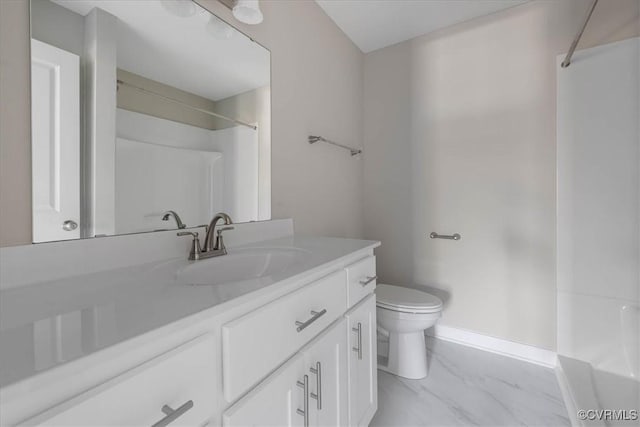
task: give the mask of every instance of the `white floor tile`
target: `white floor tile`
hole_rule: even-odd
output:
[[[503,356],[428,337],[427,344],[430,371],[428,378],[421,380],[409,380],[397,377],[378,370],[379,405],[378,411],[370,426],[457,426],[470,425],[493,426],[571,426],[553,370]]]

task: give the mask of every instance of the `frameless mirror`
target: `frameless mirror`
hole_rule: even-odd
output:
[[[31,0],[32,70],[32,162],[33,242],[42,242],[190,227],[208,223],[216,212],[227,212],[236,223],[270,219],[270,52],[191,0]]]

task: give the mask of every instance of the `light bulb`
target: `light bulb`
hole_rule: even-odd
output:
[[[192,16],[196,13],[197,7],[195,3],[191,0],[161,0],[161,4],[167,11],[173,15],[180,17],[188,17]]]
[[[260,9],[259,2],[258,0],[236,0],[235,4],[232,10],[233,15],[239,21],[248,24],[253,25],[261,23],[263,20],[263,15]]]

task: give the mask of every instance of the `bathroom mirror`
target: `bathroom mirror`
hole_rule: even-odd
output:
[[[208,223],[216,212],[227,212],[236,223],[270,219],[270,52],[191,0],[31,0],[32,116],[32,166],[33,242],[43,242],[192,227]]]

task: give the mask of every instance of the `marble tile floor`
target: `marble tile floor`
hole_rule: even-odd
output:
[[[571,426],[570,422],[553,369],[433,338],[427,338],[427,350],[429,362],[429,376],[422,380],[411,380],[400,378],[378,370],[378,410],[370,426],[513,426]],[[387,343],[378,342],[382,350]]]

